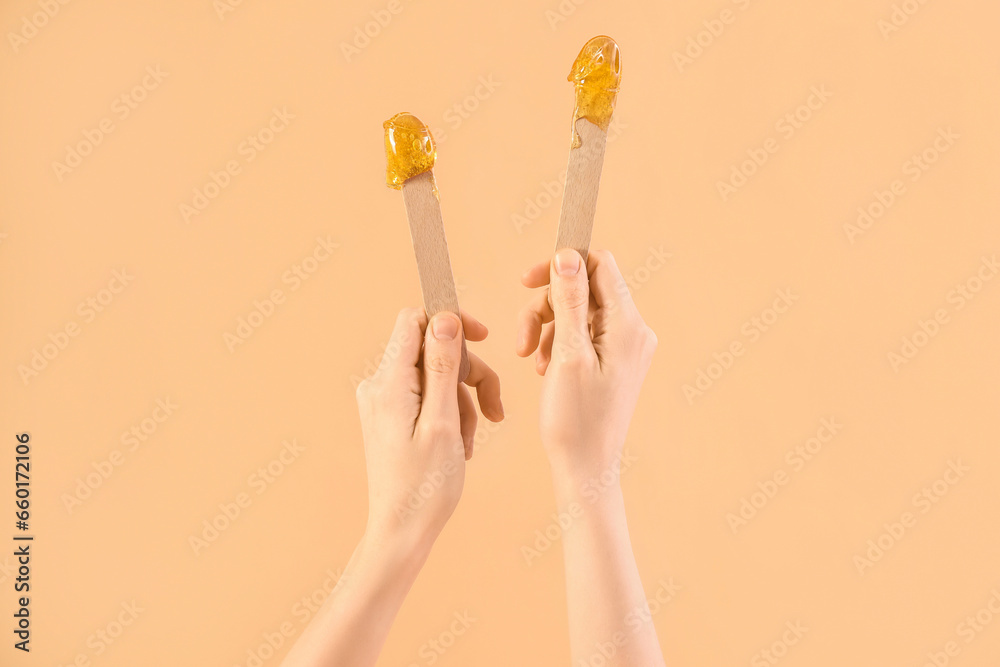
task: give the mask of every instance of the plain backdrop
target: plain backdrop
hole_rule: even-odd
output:
[[[14,556],[0,554],[0,663],[7,665],[276,665],[351,554],[366,518],[366,482],[354,387],[378,362],[398,310],[421,300],[401,196],[385,187],[381,121],[408,110],[435,128],[440,149],[436,172],[461,304],[492,329],[488,341],[470,346],[501,375],[507,421],[479,431],[462,501],[397,618],[379,666],[556,665],[569,663],[559,521],[536,428],[539,382],[531,361],[514,357],[516,313],[529,296],[517,277],[553,251],[573,101],[568,69],[586,39],[608,33],[622,46],[623,82],[601,185],[593,247],[611,248],[660,344],[630,430],[622,479],[636,555],[669,665],[924,665],[936,654],[961,667],[989,665],[1000,655],[1000,621],[988,607],[1000,585],[1000,456],[997,452],[1000,305],[998,201],[998,5],[984,0],[775,3],[758,0],[513,2],[287,2],[187,0],[164,3],[7,1],[0,9],[0,341],[4,479],[12,478],[14,433],[32,438],[32,653],[13,651]],[[15,533],[12,479],[0,485],[0,541]]]

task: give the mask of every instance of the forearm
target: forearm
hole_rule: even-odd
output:
[[[366,535],[358,545],[335,590],[327,599],[283,662],[283,667],[368,667],[375,664],[396,615],[427,557],[430,545],[414,547],[383,540],[377,542]]]
[[[632,550],[621,489],[617,482],[603,489],[599,496],[585,496],[579,483],[567,477],[555,474],[556,497],[560,512],[568,512],[575,502],[582,510],[571,514],[579,515],[563,535],[572,664],[589,664],[598,653],[605,659],[600,663],[611,667],[664,665],[655,629],[649,619],[648,606]]]

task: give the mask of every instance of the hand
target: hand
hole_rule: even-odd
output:
[[[478,416],[468,388],[458,383],[463,327],[468,341],[482,341],[487,335],[487,328],[465,312],[461,321],[454,313],[438,313],[429,324],[423,309],[407,309],[400,312],[390,342],[375,374],[358,385],[357,396],[364,440],[369,483],[369,515],[365,539],[384,547],[388,541],[407,549],[430,547],[457,505],[464,484],[465,460],[471,457]],[[503,420],[499,380],[495,372],[470,351],[470,372],[465,384],[475,386],[482,414],[492,421]]]
[[[563,248],[549,261],[536,265],[523,274],[521,283],[530,288],[550,287],[537,293],[519,315],[517,353],[526,357],[536,350],[536,371],[543,376],[540,420],[541,438],[556,477],[577,484],[609,470],[617,474],[617,462],[644,377],[650,365],[657,342],[656,336],[641,318],[610,251],[591,251],[586,271],[578,251]]]

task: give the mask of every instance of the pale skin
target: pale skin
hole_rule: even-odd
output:
[[[641,318],[611,252],[591,251],[586,267],[576,250],[560,250],[552,261],[530,268],[521,279],[526,287],[541,288],[519,317],[517,352],[522,357],[535,352],[536,370],[542,377],[540,420],[541,440],[549,459],[558,509],[567,513],[574,504],[583,512],[562,535],[565,567],[572,664],[601,664],[610,667],[653,667],[665,665],[634,557],[620,484],[620,461],[626,433],[658,340]],[[589,480],[602,479],[614,478],[596,498],[583,493]]]
[[[628,617],[649,619],[647,604],[632,551],[618,475],[618,463],[637,398],[657,341],[640,316],[610,252],[592,252],[586,264],[575,250],[561,250],[555,257],[526,271],[522,284],[537,291],[519,316],[517,352],[521,357],[535,353],[536,370],[542,377],[540,433],[551,467],[557,505],[562,512],[576,502],[583,511],[563,536],[572,661],[588,663],[600,649],[607,667],[664,665],[653,623],[625,623]],[[471,457],[478,416],[469,389],[457,381],[462,335],[474,342],[486,338],[486,328],[469,315],[438,314],[429,322],[421,309],[400,312],[389,346],[377,372],[359,386],[358,396],[369,481],[369,515],[366,529],[338,584],[282,663],[286,667],[371,667],[377,659],[398,610],[461,496],[467,459]],[[489,367],[470,352],[471,372],[465,383],[475,388],[482,413],[493,422],[503,418],[499,379]],[[581,493],[587,481],[610,472],[614,479],[595,500]]]

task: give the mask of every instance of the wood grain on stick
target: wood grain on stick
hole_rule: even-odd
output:
[[[574,125],[582,144],[570,150],[555,251],[565,248],[577,249],[586,263],[589,251],[607,139],[607,133],[595,124],[585,118],[579,118]]]
[[[439,199],[436,193],[433,172],[428,171],[407,179],[401,187],[414,249],[425,310],[429,318],[442,311],[451,311],[461,318],[456,287],[452,270]],[[459,382],[466,380],[470,367],[466,345],[463,338]]]

